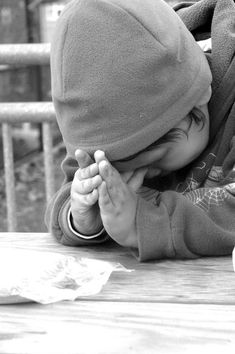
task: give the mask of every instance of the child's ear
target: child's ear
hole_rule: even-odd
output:
[[[197,106],[202,106],[208,103],[211,97],[212,91],[211,86],[209,86],[207,90],[205,92],[201,97],[197,104]]]

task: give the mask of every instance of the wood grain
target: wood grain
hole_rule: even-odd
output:
[[[234,353],[235,345],[235,306],[211,305],[166,304],[162,303],[136,303],[75,301],[77,302],[63,302],[47,306],[31,304],[25,305],[3,306],[1,312],[0,326],[1,330],[0,339],[0,352],[5,354],[22,353],[26,354],[39,353],[87,353],[91,354],[104,353],[110,354],[119,353],[195,353],[202,349],[204,354],[209,348],[215,352]]]
[[[235,274],[233,270],[232,261],[232,257],[217,257],[203,258],[195,260],[169,260],[154,262],[140,263],[125,249],[113,243],[90,247],[83,247],[77,248],[64,246],[55,241],[50,234],[12,233],[0,233],[0,247],[12,247],[16,248],[29,249],[41,251],[52,251],[74,256],[100,259],[108,261],[119,262],[127,268],[136,270],[130,273],[116,272],[112,274],[108,282],[99,294],[91,297],[94,300],[125,301],[137,301],[187,303],[232,304],[235,304]]]
[[[134,269],[132,273],[114,272],[100,294],[70,302],[61,302],[49,305],[43,305],[32,303],[0,306],[0,353],[9,354],[36,354],[40,353],[71,354],[106,354],[139,353],[143,354],[186,353],[192,354],[200,352],[205,353],[210,350],[213,354],[223,352],[227,354],[235,353],[235,274],[233,270],[231,257],[206,258],[190,261],[181,260],[140,263],[123,248],[111,243],[104,246],[99,246],[76,248],[63,246],[58,243],[48,234],[0,233],[0,247],[7,247],[36,250],[41,252],[52,251],[75,256],[93,258],[109,261],[118,262],[130,269]]]

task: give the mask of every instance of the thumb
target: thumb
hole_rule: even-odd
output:
[[[148,168],[144,167],[146,168],[140,168],[134,171],[133,175],[131,177],[127,183],[130,188],[135,192],[143,185],[143,181],[148,169]]]
[[[81,149],[77,149],[75,152],[75,157],[78,163],[79,168],[85,168],[94,163],[94,161],[89,154],[85,151]]]
[[[120,173],[121,176],[123,181],[128,184],[129,181],[132,177],[134,173],[134,171],[128,171]]]

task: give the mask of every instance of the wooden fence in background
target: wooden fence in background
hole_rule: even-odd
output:
[[[8,231],[17,231],[16,205],[15,188],[14,163],[13,150],[12,128],[13,124],[26,122],[42,124],[42,139],[44,156],[45,174],[45,184],[47,203],[54,193],[53,152],[53,140],[52,136],[51,125],[55,120],[55,114],[52,102],[7,102],[9,103],[0,102],[0,123],[2,127],[3,152],[6,193]],[[50,44],[4,44],[0,46],[0,65],[40,65],[49,64],[50,50]]]

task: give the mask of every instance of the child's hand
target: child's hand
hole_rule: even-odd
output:
[[[83,234],[88,235],[94,234],[100,231],[102,227],[102,223],[99,210],[98,203],[98,192],[97,188],[101,185],[102,180],[99,174],[98,166],[89,155],[89,154],[82,150],[76,150],[75,155],[79,167],[74,176],[71,188],[71,210],[73,218],[73,223],[78,232]]]
[[[139,168],[138,170],[121,173],[120,174],[122,179],[132,190],[138,194],[140,190],[143,185],[143,181],[145,176],[147,172],[147,168]]]
[[[99,195],[99,199],[98,199],[102,221],[105,229],[112,238],[122,246],[137,248],[137,238],[135,220],[137,204],[137,196],[134,190],[136,187],[139,188],[140,180],[144,178],[145,171],[138,172],[135,178],[133,172],[129,177],[130,186],[125,182],[117,170],[113,167],[111,165],[105,156],[103,152],[100,151],[95,153],[95,159],[99,158],[99,173],[103,180],[101,184],[98,188]],[[101,156],[103,153],[103,159]]]

